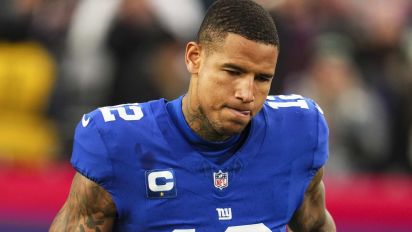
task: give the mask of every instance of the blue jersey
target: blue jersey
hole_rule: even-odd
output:
[[[304,194],[311,180],[319,168],[325,164],[328,156],[328,130],[322,112],[313,101],[297,95],[268,96],[261,111],[252,119],[249,133],[235,154],[221,164],[212,162],[201,154],[188,143],[171,118],[166,108],[166,103],[164,99],[138,104],[128,104],[110,107],[103,107],[83,116],[81,123],[77,126],[71,162],[78,172],[99,184],[110,193],[117,209],[117,218],[115,222],[115,231],[176,232],[193,232],[218,231],[237,232],[252,231],[257,232],[286,231],[286,225],[303,201]]]

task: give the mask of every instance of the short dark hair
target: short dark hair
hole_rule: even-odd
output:
[[[201,44],[208,44],[217,41],[223,41],[226,37],[228,33],[233,33],[241,36],[253,41],[265,44],[273,45],[279,47],[279,40],[277,30],[273,19],[267,11],[261,6],[250,0],[217,0],[208,9],[197,35],[197,42]]]

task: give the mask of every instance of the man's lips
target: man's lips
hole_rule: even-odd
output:
[[[228,107],[231,110],[236,114],[238,114],[238,115],[246,117],[251,116],[251,110],[247,109]]]

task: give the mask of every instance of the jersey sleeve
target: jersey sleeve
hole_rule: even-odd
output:
[[[327,123],[324,116],[323,112],[319,106],[312,100],[310,100],[314,107],[315,107],[317,115],[317,143],[314,154],[313,163],[313,168],[317,170],[318,169],[325,165],[328,159],[329,155],[329,131]]]
[[[77,126],[75,131],[73,148],[71,160],[71,163],[77,171],[89,179],[108,189],[111,184],[113,173],[113,169],[108,150],[96,123],[91,114],[85,114],[82,119],[82,120]]]

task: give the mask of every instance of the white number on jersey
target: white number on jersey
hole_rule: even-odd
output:
[[[139,120],[144,116],[142,110],[137,102],[133,104],[126,104],[108,107],[105,107],[99,108],[103,116],[103,118],[105,122],[113,121],[117,120],[115,114],[111,111],[117,111],[120,118],[121,118],[127,121]],[[132,110],[131,114],[126,113],[126,109],[128,109]]]
[[[300,95],[292,94],[294,95],[279,95],[275,97],[276,96],[268,96],[268,103],[272,108],[277,109],[283,107],[299,107],[305,109],[309,109],[309,107],[305,99]],[[276,99],[276,97],[282,100],[286,100],[284,101],[275,101]]]

